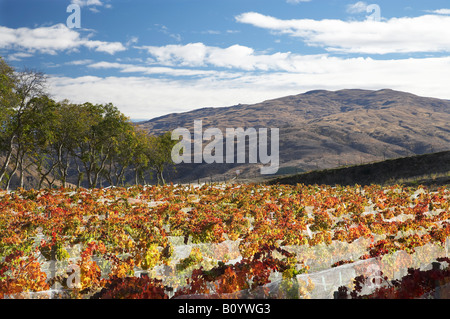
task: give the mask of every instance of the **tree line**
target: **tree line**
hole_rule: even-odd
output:
[[[135,125],[112,104],[72,103],[67,100],[57,102],[50,97],[46,89],[47,77],[42,72],[26,69],[18,71],[9,65],[0,56],[0,188],[9,189],[14,175],[18,180],[18,187],[25,187],[25,173],[33,171],[36,177],[35,188],[50,187],[57,185],[67,187],[69,181],[79,187],[95,188],[99,186],[124,186],[131,183],[138,184],[146,183],[149,178],[156,179],[159,185],[165,183],[164,171],[173,166],[171,150],[175,142],[171,140],[170,132],[158,136],[149,134]]]

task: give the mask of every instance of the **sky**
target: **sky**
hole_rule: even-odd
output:
[[[373,2],[336,0],[41,0],[0,0],[0,56],[19,71],[28,68],[48,74],[48,92],[56,101],[67,99],[74,103],[112,103],[133,120],[146,120],[172,113],[183,112],[205,107],[217,107],[256,103],[271,99],[318,89],[333,90],[358,88],[375,90],[389,88],[424,96],[450,99],[450,5],[449,1],[390,0]]]

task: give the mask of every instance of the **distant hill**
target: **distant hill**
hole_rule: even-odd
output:
[[[450,151],[442,152],[395,159],[361,165],[316,171],[311,172],[280,177],[264,181],[268,184],[310,184],[327,185],[365,185],[376,184],[387,185],[391,184],[416,185],[435,186],[450,185]]]
[[[158,134],[181,127],[189,128],[192,133],[194,120],[203,120],[203,128],[216,127],[222,130],[226,128],[280,128],[280,174],[292,173],[334,168],[341,166],[367,163],[402,157],[450,150],[450,101],[434,98],[422,97],[408,93],[386,89],[377,91],[354,89],[334,91],[317,90],[302,94],[284,97],[250,105],[240,105],[216,108],[205,108],[183,113],[171,114],[135,124],[152,134]],[[239,168],[241,177],[257,177],[259,173],[259,166],[254,164],[203,164],[178,165],[176,174],[171,177],[182,182],[211,177],[218,180],[235,176],[235,172]]]

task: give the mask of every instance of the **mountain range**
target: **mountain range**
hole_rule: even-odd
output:
[[[279,128],[279,169],[277,174],[295,173],[374,162],[389,159],[450,150],[450,100],[418,96],[410,93],[388,89],[378,90],[347,89],[337,91],[317,90],[265,101],[255,104],[241,104],[228,107],[208,107],[182,113],[174,113],[135,124],[151,134],[159,134],[179,128],[187,128],[193,133],[194,120],[202,120],[203,130],[216,127],[224,132],[226,128]],[[172,180],[185,182],[201,179],[219,180],[233,178],[238,172],[240,178],[251,178],[259,176],[260,164],[180,164],[176,166],[176,173],[172,173]]]

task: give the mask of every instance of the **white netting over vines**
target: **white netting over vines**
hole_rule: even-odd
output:
[[[325,239],[318,243],[299,245],[283,245],[280,239],[273,245],[293,255],[298,272],[293,278],[283,278],[283,274],[275,271],[270,274],[270,282],[255,289],[245,289],[230,294],[224,293],[217,294],[214,281],[209,283],[210,295],[189,294],[178,296],[177,298],[295,298],[331,299],[340,286],[352,287],[354,279],[359,276],[369,277],[364,292],[368,293],[383,283],[385,275],[389,280],[402,278],[407,272],[408,268],[425,269],[439,257],[447,257],[450,246],[449,238],[442,246],[434,242],[416,246],[408,252],[400,249],[374,258],[366,257],[374,244],[389,237],[400,239],[426,234],[434,227],[438,230],[447,223],[446,209],[435,209],[431,204],[425,208],[422,218],[443,216],[441,220],[433,222],[433,226],[401,229],[389,234],[375,231],[368,236],[358,234],[358,238],[329,241]],[[170,246],[170,257],[146,269],[134,267],[132,276],[139,277],[144,274],[162,281],[163,285],[172,288],[166,293],[171,297],[188,286],[187,281],[196,269],[202,268],[207,271],[221,264],[236,265],[242,261],[256,240],[251,237],[256,227],[267,230],[284,217],[278,211],[278,217],[270,210],[280,208],[262,196],[258,198],[258,211],[254,206],[251,214],[240,207],[250,199],[243,198],[242,202],[229,195],[224,199],[217,195],[227,186],[218,186],[210,192],[222,201],[217,211],[226,211],[231,214],[244,212],[236,229],[245,228],[237,237],[245,239],[231,240],[227,233],[223,234],[225,241],[214,243],[212,237],[195,238],[191,235],[179,236],[184,231],[174,226],[179,221],[174,218],[172,223],[157,224],[158,220],[149,218],[145,221],[153,233],[162,238],[154,247],[155,253],[161,253]],[[81,226],[74,226],[79,234],[85,235],[90,220],[99,227],[90,229],[99,230],[109,227],[113,219],[108,214],[118,208],[124,207],[124,211],[113,216],[124,235],[119,240],[136,245],[140,237],[133,233],[122,220],[135,221],[125,217],[133,215],[149,217],[160,212],[167,214],[167,220],[177,215],[184,222],[195,218],[194,211],[206,212],[214,208],[214,202],[206,204],[202,194],[188,194],[186,202],[176,203],[180,206],[168,213],[167,199],[163,200],[141,197],[139,192],[145,192],[145,188],[136,192],[133,199],[128,192],[121,199],[113,193],[109,198],[83,196],[74,191],[64,195],[74,200],[63,207],[69,211],[84,201],[91,200],[95,209],[78,220]],[[422,188],[410,194],[401,189],[412,200],[403,206],[396,206],[397,210],[383,207],[383,199],[376,203],[367,200],[359,213],[354,213],[343,199],[344,205],[325,210],[316,210],[311,206],[298,201],[297,220],[308,225],[294,234],[307,242],[321,234],[320,223],[329,223],[335,226],[340,223],[344,226],[326,228],[332,238],[348,224],[348,235],[364,222],[347,223],[354,217],[372,217],[371,221],[387,227],[392,223],[407,223],[417,218],[413,209],[425,193]],[[60,261],[41,254],[38,258],[41,268],[49,278],[63,276],[79,262],[86,245],[91,239],[86,238],[83,243],[64,246],[67,257]],[[65,298],[69,290],[57,285],[52,290],[8,295],[4,298]],[[102,278],[108,278],[112,265],[112,261],[100,255],[91,257],[100,269]],[[34,247],[38,248],[42,240],[50,242],[51,237],[38,232],[34,239]],[[36,214],[45,221],[50,220],[41,217],[47,214],[47,207],[34,207]],[[365,199],[364,189],[351,194]],[[273,257],[283,259],[283,255],[277,251],[273,251]],[[123,261],[129,255],[120,253],[116,256]],[[443,201],[448,201],[448,192],[443,195]],[[250,190],[252,195],[263,190]],[[224,224],[225,217],[221,216],[220,224]],[[339,196],[347,196],[343,190]],[[346,213],[335,213],[339,209]],[[179,195],[171,195],[172,200]],[[134,212],[133,204],[138,208]],[[163,231],[169,235],[162,236]],[[361,233],[367,229],[362,227]],[[261,230],[261,236],[266,234]]]
[[[352,289],[354,278],[362,275],[368,278],[363,293],[369,293],[375,288],[383,285],[386,276],[388,280],[399,279],[406,275],[408,268],[428,270],[437,258],[447,256],[450,245],[450,238],[444,246],[429,244],[416,248],[414,253],[399,251],[379,257],[362,260],[357,259],[363,254],[368,243],[366,239],[360,239],[350,244],[335,242],[331,245],[322,245],[311,247],[293,246],[281,247],[295,254],[299,257],[314,256],[319,258],[306,259],[306,263],[310,268],[308,273],[298,275],[293,279],[283,279],[281,273],[273,272],[271,276],[271,282],[252,290],[243,290],[229,294],[189,295],[184,295],[176,297],[182,299],[223,298],[256,299],[273,298],[284,299],[289,298],[330,299],[334,298],[334,294],[342,285]],[[150,270],[135,269],[135,276],[139,276],[144,273],[156,278],[162,279],[164,284],[171,286],[182,286],[191,273],[192,269],[179,270],[176,265],[182,260],[190,256],[193,249],[199,251],[203,257],[202,266],[207,268],[216,265],[218,260],[224,260],[228,264],[236,263],[242,259],[239,250],[239,241],[227,241],[217,244],[181,244],[184,238],[171,238],[174,245],[172,264],[166,265],[159,265]],[[70,252],[71,257],[64,261],[48,262],[42,262],[42,268],[50,278],[56,275],[63,275],[70,266],[78,260],[79,251],[75,248]],[[6,298],[48,299],[65,297],[65,289],[53,289],[48,291],[36,292],[28,292],[6,296]],[[105,278],[110,270],[108,261],[96,257],[95,261],[100,267]],[[357,261],[330,268],[330,264],[343,259]]]

